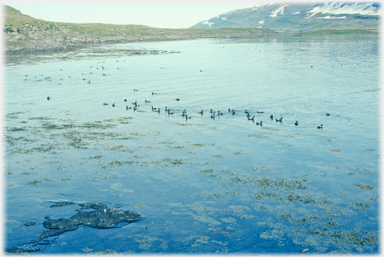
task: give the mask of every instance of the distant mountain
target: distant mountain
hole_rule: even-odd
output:
[[[340,2],[326,3],[299,3],[272,3],[260,4],[250,7],[231,11],[198,23],[190,28],[214,29],[223,28],[264,28],[276,30],[306,30],[329,29],[356,29],[379,30],[381,8],[379,3],[344,3]]]

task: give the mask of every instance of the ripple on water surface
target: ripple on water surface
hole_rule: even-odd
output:
[[[123,44],[82,50],[74,54],[48,56],[39,59],[9,60],[6,67],[5,127],[6,229],[6,247],[15,251],[36,251],[43,253],[297,253],[378,253],[378,117],[379,95],[377,40],[373,38],[329,36],[322,38],[289,38],[240,40],[225,39]],[[44,226],[45,220],[69,220],[80,211],[78,206],[86,203],[102,204],[116,211],[133,211],[140,214],[140,220],[111,229],[79,226],[64,233],[50,234],[52,229]],[[75,204],[54,208],[49,206],[68,201]],[[254,117],[254,121],[247,119],[245,109]],[[211,118],[210,109],[216,111],[215,119]],[[42,231],[48,235],[39,241]],[[191,120],[182,116],[184,109]],[[166,106],[175,114],[167,114]],[[151,108],[160,108],[160,114]],[[133,110],[135,100],[139,106]],[[234,108],[235,114],[227,111]],[[282,116],[284,121],[276,122]]]

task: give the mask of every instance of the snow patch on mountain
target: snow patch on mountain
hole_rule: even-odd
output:
[[[344,19],[347,17],[345,16],[340,16],[342,17],[338,16],[325,16],[327,17],[323,17],[323,19]]]
[[[379,8],[372,6],[372,3],[368,3],[364,4],[355,3],[350,5],[342,3],[326,3],[322,5],[315,7],[311,10],[307,12],[307,16],[308,18],[313,16],[319,13],[324,14],[335,14],[333,15],[342,14],[352,14],[373,15],[379,15]]]
[[[202,24],[207,25],[210,27],[213,27],[211,26],[215,23],[214,22],[210,22],[207,20],[205,21],[203,21]]]
[[[284,8],[288,6],[289,5],[283,5],[281,6],[275,10],[270,13],[272,14],[268,16],[272,17],[276,17],[279,12],[281,13],[279,14],[284,14]]]

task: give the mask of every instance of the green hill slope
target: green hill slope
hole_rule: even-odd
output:
[[[191,28],[185,29],[169,29],[157,28],[141,25],[124,25],[102,24],[82,24],[53,22],[36,19],[23,14],[19,11],[9,6],[4,6],[4,32],[6,51],[6,55],[54,51],[65,51],[85,47],[91,44],[112,43],[119,43],[143,41],[180,40],[187,39],[211,37],[259,37],[274,34],[274,31],[267,29],[247,28],[249,29],[223,28],[214,30],[196,29]]]

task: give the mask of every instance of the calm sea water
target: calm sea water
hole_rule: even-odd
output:
[[[310,253],[379,253],[379,78],[380,64],[378,36],[344,36],[281,37],[262,39],[204,39],[185,41],[134,43],[90,48],[75,52],[7,60],[5,70],[5,213],[4,247],[17,247],[42,253],[175,253],[298,254],[305,249]],[[98,229],[85,226],[33,243],[46,229],[42,225],[47,215],[52,219],[69,218],[77,213],[78,203],[103,203],[112,208],[137,211],[141,214],[140,221],[110,229]],[[69,201],[76,204],[55,208],[49,207],[60,201]],[[140,105],[137,110],[125,109],[135,101]],[[254,121],[248,120],[245,110],[254,117]],[[164,108],[169,107],[174,114],[168,115]],[[215,119],[211,118],[210,109],[216,111]],[[182,118],[183,109],[191,119]],[[234,116],[228,112],[228,108],[236,110]],[[132,54],[132,50],[138,50],[143,54]],[[37,222],[32,226],[24,226],[28,222]],[[160,114],[151,110],[160,107]],[[282,116],[282,122],[274,121]]]

